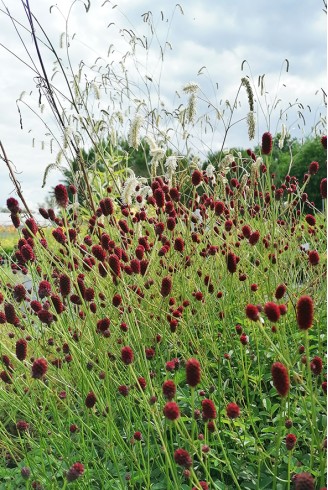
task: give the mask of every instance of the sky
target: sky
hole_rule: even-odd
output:
[[[283,111],[296,101],[303,106],[293,106],[287,113],[286,125],[291,136],[304,137],[313,134],[313,126],[326,114],[322,89],[326,90],[327,82],[326,48],[327,38],[326,15],[321,9],[325,6],[321,0],[276,0],[272,2],[236,0],[188,0],[177,5],[176,1],[124,0],[110,1],[91,0],[88,13],[83,3],[88,4],[88,0],[76,1],[71,9],[68,24],[70,46],[69,51],[73,73],[77,73],[81,59],[89,68],[96,63],[104,68],[107,63],[120,74],[120,62],[124,60],[134,96],[139,99],[147,94],[155,108],[162,105],[171,110],[188,101],[182,89],[190,81],[196,82],[199,88],[197,105],[200,113],[208,111],[212,118],[213,133],[204,129],[200,122],[194,125],[191,143],[201,157],[205,157],[209,150],[218,150],[223,143],[225,132],[223,122],[216,117],[217,111],[222,114],[226,99],[233,103],[242,77],[249,76],[257,88],[258,77],[264,75],[264,95],[257,94],[256,114],[257,128],[256,139],[250,143],[245,122],[236,123],[228,133],[224,147],[252,147],[258,143],[263,132],[270,130],[273,134],[280,130],[279,111]],[[37,61],[30,34],[24,27],[29,27],[21,0],[0,0],[0,61],[1,65],[0,86],[0,139],[15,170],[26,200],[30,207],[35,210],[44,203],[49,192],[62,178],[58,170],[51,171],[43,189],[42,182],[46,166],[55,162],[58,151],[49,134],[53,132],[62,144],[56,123],[43,95],[41,102],[45,104],[44,112],[40,113],[38,82],[34,73],[27,65]],[[69,67],[65,51],[60,45],[61,34],[65,31],[65,22],[71,3],[67,0],[58,0],[55,5],[50,0],[30,0],[30,7],[57,51],[65,66]],[[17,197],[4,162],[0,160],[0,208],[5,206],[8,196]],[[58,90],[65,90],[60,74],[53,72],[53,56],[41,45],[46,68]],[[146,57],[144,50],[137,47],[135,56],[123,57],[130,50],[128,30],[144,41],[146,36],[149,46]],[[115,94],[102,91],[100,107],[118,110],[119,90],[114,106],[111,101]],[[241,105],[236,112],[234,121],[245,116],[247,109],[247,96],[241,92],[239,98]],[[153,35],[144,14],[150,11],[153,24]],[[12,16],[23,25],[13,24],[5,11],[6,5]],[[26,92],[19,104],[23,126],[22,130],[16,102]],[[96,103],[90,95],[91,108],[96,111]],[[31,56],[24,49],[19,36],[24,40]],[[280,99],[269,120],[268,113]],[[162,63],[160,45],[166,51]],[[40,30],[36,25],[36,34],[44,39]],[[131,118],[137,105],[132,102]],[[323,126],[318,123],[317,130],[324,131]],[[299,117],[298,110],[304,115],[304,121]],[[224,119],[229,112],[225,107]],[[144,136],[150,128],[144,128]],[[171,122],[168,118],[163,125]]]

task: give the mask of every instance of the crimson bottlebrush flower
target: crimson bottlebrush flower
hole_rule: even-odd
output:
[[[134,440],[139,441],[143,440],[142,439],[142,433],[140,431],[136,431],[133,436]]]
[[[208,484],[204,481],[199,481],[199,484],[202,490],[207,490],[209,489]],[[197,490],[197,487],[193,487],[192,490]]]
[[[229,272],[231,273],[235,273],[237,269],[237,258],[235,254],[231,252],[229,252],[227,256],[227,267]]]
[[[20,212],[19,203],[16,199],[11,197],[12,198],[8,198],[6,202],[8,210],[12,213],[15,214]]]
[[[175,250],[179,252],[183,252],[185,245],[184,241],[181,237],[177,237],[175,240],[174,245],[174,250]]]
[[[13,214],[12,212],[10,216],[13,224],[13,225],[16,229],[19,228],[20,224],[20,219],[18,214]]]
[[[328,136],[324,135],[321,138],[321,143],[324,149],[327,150],[327,137]]]
[[[290,383],[289,382],[289,377],[287,368],[281,363],[280,362],[272,363],[271,372],[273,380],[273,384],[277,391],[280,396],[285,397],[287,394],[289,390]]]
[[[322,360],[319,356],[315,356],[310,363],[310,368],[314,375],[320,375],[322,371],[323,367],[323,363]]]
[[[68,192],[67,191],[66,187],[62,184],[58,184],[54,189],[55,198],[58,205],[59,206],[65,208],[66,208],[69,202]]]
[[[95,257],[101,262],[102,262],[105,260],[106,256],[106,252],[101,245],[93,245],[92,248],[92,252]]]
[[[50,296],[50,298],[53,305],[57,314],[59,314],[63,312],[64,310],[64,306],[59,296],[54,294]]]
[[[23,420],[18,420],[16,424],[16,427],[19,432],[26,432],[29,428],[29,423]]]
[[[312,161],[309,166],[309,167],[308,171],[310,175],[314,175],[317,174],[317,173],[319,169],[319,163],[316,161]]]
[[[13,325],[15,325],[17,322],[17,317],[16,315],[14,306],[10,303],[5,303],[4,308],[5,315],[6,319],[7,322]]]
[[[45,324],[48,325],[50,325],[54,319],[53,314],[49,311],[45,309],[41,309],[37,314],[40,321]]]
[[[60,292],[63,297],[65,297],[69,295],[71,290],[71,282],[69,276],[68,276],[65,274],[61,274],[59,277],[59,286]]]
[[[24,300],[26,296],[26,290],[23,284],[17,284],[14,288],[13,294],[14,298],[17,302],[20,302]]]
[[[274,323],[278,321],[280,317],[280,310],[278,305],[273,302],[267,302],[264,307],[264,311],[269,321],[274,322]]]
[[[207,420],[216,418],[216,409],[213,401],[209,399],[205,399],[201,401],[203,413],[202,411],[203,420],[207,421]]]
[[[297,321],[298,325],[301,330],[306,330],[312,327],[313,322],[314,310],[313,302],[311,297],[307,295],[300,297],[298,301],[296,306],[297,314]]]
[[[109,318],[105,318],[97,321],[97,331],[99,331],[103,332],[107,330],[109,330],[108,329],[110,325],[110,320]]]
[[[0,311],[0,324],[5,324],[6,322],[6,317],[4,312]]]
[[[169,231],[173,231],[176,225],[176,221],[174,217],[169,217],[167,220],[166,224],[167,228]]]
[[[305,217],[306,222],[311,226],[315,226],[316,222],[316,220],[314,216],[309,214],[308,213]]]
[[[112,202],[111,198],[107,197],[101,200],[100,199],[99,205],[104,216],[108,216],[113,214],[114,210],[113,202]]]
[[[145,355],[147,360],[150,360],[154,358],[155,356],[155,350],[152,348],[145,348]]]
[[[94,392],[90,391],[87,395],[85,401],[85,405],[87,408],[91,408],[95,405],[97,400],[96,396]]]
[[[7,373],[6,371],[1,371],[0,374],[0,378],[3,382],[7,384],[11,384],[12,382],[11,377],[12,375]]]
[[[128,396],[129,390],[128,386],[124,385],[120,385],[118,388],[119,393],[123,396],[125,397]]]
[[[279,307],[280,313],[282,316],[286,314],[287,312],[287,305],[285,304],[280,304]]]
[[[161,289],[160,292],[163,297],[167,297],[170,293],[172,289],[172,279],[168,276],[167,276],[162,279]]]
[[[108,261],[109,265],[114,276],[120,276],[120,272],[121,268],[119,258],[114,254],[113,254],[109,256]]]
[[[190,358],[186,363],[186,381],[188,385],[192,387],[196,387],[199,384],[201,376],[201,369],[200,364],[198,360],[194,358]]]
[[[40,302],[36,300],[32,300],[30,304],[31,307],[34,312],[37,313],[42,309],[42,306]]]
[[[112,299],[112,303],[114,307],[119,307],[122,302],[122,298],[119,294],[115,294]]]
[[[286,445],[287,450],[292,450],[295,446],[297,441],[297,437],[293,434],[288,434],[285,439]]]
[[[251,229],[249,225],[244,225],[242,228],[242,232],[244,237],[247,238],[249,238],[251,234]]]
[[[26,227],[30,230],[33,235],[36,235],[38,231],[38,226],[33,218],[27,218],[25,222]]]
[[[165,195],[162,189],[160,188],[156,188],[153,194],[157,207],[160,208],[164,207],[165,203]]]
[[[144,390],[145,390],[146,386],[146,382],[145,378],[141,377],[138,377],[137,380],[137,385],[136,383],[137,388]]]
[[[186,468],[190,468],[192,465],[192,460],[189,454],[186,450],[182,449],[177,449],[174,453],[174,459],[177,464]]]
[[[178,405],[174,402],[167,402],[163,409],[163,412],[166,418],[172,421],[176,420],[180,415],[180,411]]]
[[[175,383],[171,380],[167,380],[163,383],[162,388],[162,390],[164,397],[170,400],[172,400],[174,397],[176,393],[176,387]]]
[[[32,247],[28,244],[24,244],[20,249],[20,251],[24,261],[27,262],[31,261],[31,262],[35,260],[35,256]]]
[[[132,349],[128,346],[126,346],[121,349],[121,358],[124,364],[128,365],[132,363],[134,358],[134,354]]]
[[[233,225],[233,224],[232,220],[226,220],[224,226],[225,226],[225,230],[228,231],[230,231]]]
[[[284,294],[285,294],[287,289],[285,285],[283,284],[281,284],[277,286],[275,293],[275,298],[278,300],[283,298]]]
[[[240,416],[240,409],[238,405],[232,402],[226,406],[226,411],[227,415],[230,419],[234,419]]]
[[[262,142],[261,153],[264,155],[268,155],[271,153],[272,149],[272,136],[270,132],[265,132],[262,136]]]
[[[38,290],[38,294],[41,299],[46,298],[44,297],[50,296],[51,292],[51,286],[49,282],[45,280],[44,280],[40,282]]]
[[[315,490],[315,483],[314,479],[311,474],[310,474],[306,472],[301,472],[303,473],[296,474],[294,477],[294,484],[295,490]]]
[[[260,237],[260,233],[258,231],[254,231],[253,234],[252,232],[249,238],[249,243],[254,246],[258,242]]]
[[[315,250],[311,251],[309,251],[308,255],[309,263],[314,266],[315,265],[317,265],[319,263],[320,259],[319,253]]]
[[[41,379],[46,373],[48,368],[48,364],[46,359],[42,358],[37,358],[39,359],[35,359],[32,365],[31,371],[32,375],[33,378],[37,379]]]
[[[52,234],[56,241],[61,244],[65,244],[67,241],[67,239],[64,233],[62,228],[60,226],[52,231]]]
[[[224,210],[225,206],[223,202],[219,201],[216,201],[214,205],[214,210],[216,215],[218,216],[222,214]]]
[[[78,462],[72,465],[66,474],[66,478],[68,482],[71,482],[76,480],[82,476],[84,472],[84,466],[82,463]]]
[[[322,199],[327,199],[327,178],[323,178],[320,183],[320,192]]]
[[[258,307],[252,304],[248,304],[246,307],[245,311],[246,315],[249,319],[253,321],[257,321],[259,318],[259,312]]]
[[[129,229],[128,224],[126,220],[120,219],[118,222],[118,224],[123,233],[128,233],[129,231]]]
[[[195,169],[192,174],[191,179],[192,184],[196,187],[202,182],[203,178],[203,176],[199,169]]]
[[[137,259],[132,259],[130,262],[130,266],[134,274],[139,274],[140,272],[140,261]]]
[[[249,337],[244,333],[242,333],[240,337],[240,341],[242,345],[247,345],[249,341]]]
[[[16,357],[21,361],[25,360],[27,355],[27,342],[25,339],[21,338],[22,339],[18,339],[16,343]]]

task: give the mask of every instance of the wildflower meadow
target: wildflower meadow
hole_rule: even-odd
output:
[[[14,173],[15,194],[5,199],[16,237],[13,251],[2,248],[0,253],[6,260],[0,271],[0,489],[257,490],[322,490],[326,488],[327,427],[326,332],[326,214],[327,180],[325,174],[327,143],[325,120],[316,126],[313,136],[323,157],[322,162],[310,157],[301,178],[295,175],[292,156],[285,175],[277,174],[277,162],[272,155],[288,140],[288,124],[280,117],[278,130],[259,125],[258,113],[267,111],[261,95],[261,84],[246,73],[246,62],[237,85],[236,98],[221,114],[226,140],[241,99],[245,111],[240,123],[251,138],[249,149],[226,148],[226,142],[212,160],[200,161],[194,148],[187,146],[188,137],[206,118],[196,119],[202,96],[199,83],[190,82],[183,87],[184,106],[167,114],[171,125],[163,129],[162,109],[155,109],[150,98],[135,103],[125,78],[105,77],[99,68],[98,78],[85,82],[82,64],[77,74],[67,74],[49,39],[45,38],[66,86],[67,109],[62,110],[55,88],[43,63],[38,74],[61,135],[56,165],[70,171],[53,189],[52,204],[32,213]],[[104,86],[110,93],[115,107],[119,95],[136,104],[131,112],[110,112],[100,104],[97,118],[93,109]],[[27,17],[38,57],[42,31],[26,2]],[[133,170],[134,155],[148,144],[143,178]],[[1,159],[12,173],[11,161],[1,141]],[[308,194],[313,183],[320,207]],[[128,142],[129,155],[122,150],[122,137]],[[45,169],[45,181],[52,169]]]

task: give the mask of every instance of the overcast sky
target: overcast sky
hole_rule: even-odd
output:
[[[186,102],[186,97],[179,99],[176,92],[183,96],[182,87],[190,81],[196,81],[209,101],[218,107],[220,100],[233,102],[242,76],[253,75],[255,83],[259,75],[265,74],[268,105],[281,98],[278,109],[282,110],[297,99],[304,106],[305,126],[294,111],[287,123],[292,136],[310,135],[313,126],[325,112],[321,88],[326,89],[326,16],[322,10],[323,0],[276,0],[270,3],[259,0],[189,0],[181,3],[183,14],[172,0],[152,2],[148,0],[119,0],[115,2],[92,0],[87,14],[82,2],[77,2],[72,9],[69,22],[69,31],[72,37],[70,51],[74,72],[82,59],[90,67],[99,56],[107,63],[113,60],[118,63],[129,46],[119,30],[130,29],[141,38],[145,35],[151,43],[148,58],[137,55],[137,65],[131,59],[126,61],[129,79],[134,80],[136,93],[145,89],[146,76],[152,79],[146,86],[170,108]],[[43,174],[46,166],[55,161],[55,153],[51,154],[49,137],[45,136],[48,131],[40,121],[37,107],[38,97],[35,74],[0,45],[0,137],[9,158],[13,162],[27,202],[35,209],[42,204],[49,189],[62,178],[58,172],[51,173],[45,188],[41,189]],[[69,0],[58,0],[57,4],[62,14],[55,8],[49,9],[53,2],[46,0],[29,0],[32,10],[61,56],[65,61],[65,51],[59,48],[60,34],[65,31],[65,18],[70,4]],[[237,124],[228,135],[225,146],[251,147],[256,144],[261,133],[268,130],[277,131],[275,115],[269,125],[261,115],[257,105],[258,139],[249,143],[245,122]],[[0,43],[19,56],[27,63],[31,64],[12,23],[5,13],[0,12]],[[206,155],[208,148],[219,149],[224,135],[222,124],[217,120],[213,136],[196,129],[194,142],[201,155]],[[0,161],[0,207],[4,206],[9,195],[17,197],[4,163]],[[8,7],[12,15],[24,25],[28,26],[21,0],[0,0],[0,8]],[[23,90],[27,92],[24,101],[37,111],[35,115],[24,104],[20,104],[23,121],[22,131],[16,102]],[[156,34],[151,36],[142,15],[151,9]],[[29,34],[20,26],[19,30],[36,61]],[[55,123],[46,109],[43,116],[50,128],[56,132]],[[52,74],[52,59],[44,49],[48,73]],[[166,47],[164,63],[160,63],[160,44]],[[242,106],[247,109],[247,97],[241,93]],[[243,73],[240,64],[247,59],[250,69],[245,64]],[[61,87],[60,79],[55,76],[53,83]],[[289,60],[289,70],[287,74],[285,59]],[[204,65],[203,75],[196,75]],[[160,92],[158,96],[157,83],[160,79]],[[109,44],[113,45],[108,58]]]

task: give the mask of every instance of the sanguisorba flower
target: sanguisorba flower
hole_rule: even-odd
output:
[[[253,321],[257,321],[259,318],[259,311],[256,305],[250,304],[248,304],[245,309],[246,316],[251,320]]]
[[[201,369],[200,364],[198,360],[194,358],[190,358],[186,363],[186,376],[187,384],[192,387],[194,387],[198,385],[200,381],[201,375]]]
[[[268,155],[271,153],[272,149],[272,136],[270,132],[265,132],[262,136],[262,144],[261,151],[263,155]]]
[[[32,373],[32,377],[36,379],[41,379],[46,374],[48,367],[47,360],[44,358],[37,358],[39,359],[35,359],[32,365],[31,371]]]
[[[285,439],[286,445],[287,450],[292,450],[295,446],[297,441],[297,437],[293,434],[288,434]]]
[[[21,361],[25,360],[27,355],[27,342],[25,339],[21,338],[22,339],[18,339],[16,343],[16,357]]]
[[[264,307],[264,311],[268,319],[272,322],[276,322],[278,321],[280,317],[280,313],[279,306],[273,302],[267,302]]]
[[[240,410],[239,406],[236,403],[230,402],[226,407],[226,411],[227,415],[230,419],[234,419],[240,416]]]
[[[311,360],[310,365],[311,370],[315,376],[316,374],[317,376],[321,374],[323,367],[323,362],[321,358],[322,357],[316,356]]]
[[[190,468],[192,465],[192,460],[190,455],[186,450],[182,449],[177,449],[174,453],[174,459],[177,464],[186,468]]]
[[[163,297],[167,297],[170,293],[172,289],[172,279],[168,276],[167,276],[162,279],[161,290],[161,294]]]
[[[216,417],[216,408],[213,401],[209,399],[203,399],[201,403],[203,412],[202,411],[203,420],[207,421],[208,420],[215,419]]]
[[[296,474],[294,478],[294,484],[295,490],[314,490],[315,488],[315,483],[314,479],[311,474],[310,474],[306,472],[301,472],[303,473]]]
[[[74,481],[82,476],[84,472],[84,466],[82,463],[78,462],[76,463],[75,463],[71,466],[66,475],[68,482],[70,482]]]
[[[92,408],[95,404],[97,400],[96,396],[94,392],[90,391],[87,395],[85,400],[85,404],[87,408]]]
[[[180,415],[180,411],[178,405],[174,402],[167,402],[163,409],[163,412],[166,418],[172,421],[176,420]]]
[[[66,187],[62,184],[58,184],[54,189],[55,198],[57,203],[60,207],[66,208],[69,202],[68,192],[67,191]]]
[[[296,306],[297,314],[297,321],[298,325],[301,330],[307,330],[312,327],[313,322],[314,310],[313,301],[311,297],[306,295],[300,297],[298,301]]]
[[[285,397],[288,393],[290,385],[289,378],[288,370],[287,369],[282,363],[278,362],[272,364],[271,371],[273,382],[273,384],[277,391],[280,396]]]
[[[174,397],[176,393],[176,387],[175,383],[171,380],[165,380],[162,386],[162,390],[164,397],[170,400],[172,400]]]
[[[134,358],[134,354],[132,348],[128,346],[126,346],[121,349],[121,358],[124,364],[128,365],[132,363]]]

